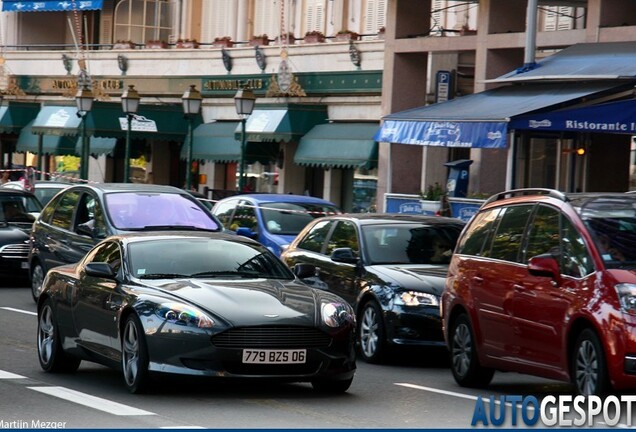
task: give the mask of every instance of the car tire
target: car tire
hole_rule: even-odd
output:
[[[47,372],[55,373],[64,372],[70,373],[76,371],[79,367],[81,360],[64,352],[61,342],[60,336],[53,309],[53,303],[51,299],[47,299],[39,311],[38,316],[37,341],[38,358],[42,369]]]
[[[611,385],[608,374],[604,352],[597,334],[593,330],[588,328],[582,331],[578,337],[574,349],[572,358],[571,375],[572,382],[578,393],[585,396],[596,395],[605,395],[611,391]]]
[[[350,387],[354,378],[350,378],[345,380],[320,380],[312,381],[312,386],[314,390],[321,393],[330,394],[338,394],[346,392]]]
[[[122,370],[126,386],[131,393],[142,393],[148,389],[150,378],[148,369],[149,361],[147,346],[142,325],[137,315],[131,314],[126,319],[122,336],[122,351],[121,355],[122,359]]]
[[[474,335],[470,321],[466,314],[461,314],[454,319],[450,327],[449,340],[449,346],[451,366],[451,370],[455,380],[460,386],[477,388],[487,386],[493,378],[494,373],[494,369],[482,367],[479,362]]]
[[[36,263],[32,266],[30,278],[31,282],[31,293],[34,300],[37,303],[42,290],[45,273],[44,269],[39,262],[34,262]]]
[[[379,363],[385,358],[387,350],[386,333],[383,321],[381,307],[374,301],[370,301],[365,303],[357,320],[358,324],[357,332],[358,344],[361,356],[363,360],[369,363]]]

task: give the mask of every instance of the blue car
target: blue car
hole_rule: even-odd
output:
[[[217,202],[211,211],[221,222],[225,228],[258,241],[265,246],[277,256],[288,246],[301,230],[311,221],[316,218],[332,214],[338,214],[342,211],[333,203],[323,199],[301,195],[283,194],[246,194],[226,198]]]

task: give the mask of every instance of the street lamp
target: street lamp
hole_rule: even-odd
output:
[[[94,97],[92,92],[85,83],[75,96],[77,108],[77,114],[82,120],[82,129],[81,133],[82,147],[80,162],[80,178],[84,180],[88,180],[89,151],[90,153],[89,141],[86,132],[86,115],[91,111]]]
[[[186,90],[182,97],[182,101],[184,113],[188,121],[188,132],[189,138],[187,156],[186,187],[187,191],[191,189],[192,177],[192,161],[193,139],[193,124],[194,118],[199,112],[201,108],[202,98],[201,93],[197,90],[195,85],[190,85],[190,89]]]
[[[127,117],[126,142],[125,143],[124,168],[124,183],[128,183],[130,177],[129,173],[130,167],[130,150],[131,140],[130,136],[131,132],[131,126],[132,120],[137,112],[140,100],[138,92],[134,89],[134,85],[129,85],[129,88],[121,95],[122,109]]]
[[[239,89],[234,98],[237,113],[241,118],[241,148],[239,172],[239,185],[238,190],[243,191],[245,184],[245,180],[244,175],[245,171],[246,133],[246,118],[252,113],[255,103],[255,96],[251,89],[245,84],[243,88]]]

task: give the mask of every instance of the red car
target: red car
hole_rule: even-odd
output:
[[[603,394],[613,389],[636,388],[636,194],[598,193],[568,194],[546,189],[504,191],[488,199],[462,233],[451,261],[441,304],[445,340],[450,351],[452,372],[459,385],[470,387],[486,386],[496,370],[512,371],[572,382],[580,394]]]

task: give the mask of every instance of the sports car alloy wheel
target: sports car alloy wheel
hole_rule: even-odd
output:
[[[452,324],[449,337],[450,341],[451,370],[457,383],[466,387],[481,387],[487,385],[491,380],[494,374],[494,370],[489,368],[482,367],[479,363],[470,322],[466,314],[462,314],[457,317]]]
[[[384,330],[381,316],[380,307],[374,302],[370,300],[364,307],[359,323],[358,334],[361,353],[364,360],[372,363],[379,362],[386,351],[384,337]]]
[[[134,315],[130,315],[126,321],[122,337],[122,365],[123,373],[126,385],[132,393],[139,393],[146,389],[148,384],[148,358],[147,349],[142,326],[138,318]]]
[[[41,293],[44,276],[44,271],[42,267],[39,263],[36,263],[33,268],[31,274],[31,280],[32,296],[36,303]]]
[[[48,372],[74,372],[79,366],[81,361],[64,353],[61,346],[60,337],[57,328],[51,300],[47,299],[39,313],[37,339],[38,356],[42,369]]]
[[[587,329],[582,332],[577,341],[573,366],[573,380],[578,392],[583,395],[601,395],[609,391],[610,386],[605,367],[605,363],[602,349],[598,338],[593,331]]]

